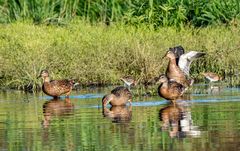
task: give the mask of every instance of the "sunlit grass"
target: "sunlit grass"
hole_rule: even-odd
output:
[[[79,80],[80,84],[115,84],[120,82],[119,78],[124,75],[131,75],[138,79],[143,83],[148,81],[164,72],[167,64],[167,60],[163,61],[163,64],[160,63],[164,54],[168,48],[178,45],[182,45],[187,50],[197,50],[207,52],[207,56],[192,63],[192,76],[199,78],[198,73],[205,71],[211,71],[226,75],[238,73],[239,67],[239,45],[240,33],[239,28],[232,26],[228,27],[220,26],[215,26],[197,29],[186,27],[179,31],[170,27],[160,28],[156,30],[143,25],[137,28],[133,26],[117,25],[107,26],[100,24],[92,25],[78,21],[74,21],[63,27],[39,25],[33,25],[30,23],[18,22],[5,25],[0,25],[0,79],[2,87],[7,87],[23,89],[38,89],[42,80],[36,78],[42,69],[48,69],[54,79],[67,78],[73,78]],[[235,84],[239,84],[239,81],[234,81]]]

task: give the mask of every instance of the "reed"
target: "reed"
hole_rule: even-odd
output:
[[[222,23],[227,24],[236,24],[236,19],[239,19],[240,7],[240,0],[201,0],[203,1],[195,0],[148,0],[150,1],[142,0],[135,1],[127,0],[122,1],[116,0],[88,0],[84,1],[76,0],[71,1],[65,0],[0,0],[0,22],[4,23],[19,20],[31,20],[35,23],[56,24],[60,25],[65,24],[70,20],[77,17],[93,23],[100,22],[105,23],[109,25],[113,22],[137,25],[144,23],[155,27],[164,26],[170,26],[181,27],[190,24],[196,27]]]
[[[237,76],[239,68],[239,45],[240,33],[239,28],[232,26],[228,27],[218,26],[196,29],[190,27],[186,27],[179,31],[171,27],[167,27],[156,30],[143,25],[138,27],[132,26],[121,25],[106,26],[101,24],[93,25],[77,20],[76,20],[63,27],[39,25],[34,25],[27,22],[18,22],[10,24],[0,24],[0,82],[1,88],[5,87],[32,90],[40,89],[41,80],[36,78],[42,69],[49,69],[52,78],[56,79],[65,78],[73,78],[78,80],[81,85],[98,84],[120,84],[119,77],[126,75],[131,75],[140,80],[140,83],[145,83],[164,72],[167,64],[167,60],[162,60],[162,58],[168,48],[178,45],[182,45],[187,50],[197,50],[207,52],[207,56],[194,62],[191,69],[191,75],[195,78],[202,79],[199,75],[200,72],[207,71],[212,71],[224,75],[230,75]],[[227,82],[234,84],[240,84],[239,80],[235,79]]]

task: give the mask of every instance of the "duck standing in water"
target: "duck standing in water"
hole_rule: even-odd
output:
[[[164,98],[173,102],[174,103],[178,98],[182,96],[185,91],[185,86],[181,85],[183,84],[178,83],[175,81],[168,80],[168,79],[165,75],[161,75],[159,78],[158,83],[160,83],[159,87],[158,88],[158,93],[160,97]]]
[[[66,97],[70,97],[69,96],[75,83],[74,80],[66,80],[68,79],[60,80],[50,80],[49,74],[47,70],[42,70],[39,76],[43,78],[43,82],[42,89],[44,93],[55,98],[57,98],[62,95],[65,94],[66,94]]]
[[[127,87],[121,86],[119,86],[112,90],[110,94],[104,96],[102,100],[102,103],[103,107],[107,106],[108,102],[109,103],[113,106],[117,106],[126,105],[129,101],[130,105],[132,101],[132,95],[130,91]]]
[[[184,53],[184,49],[180,46],[176,46],[178,47],[170,48],[169,50],[166,54],[165,56],[168,58],[169,58],[169,63],[166,72],[167,77],[171,80],[174,80],[179,83],[187,87],[191,86],[193,83],[193,79],[189,79],[190,75],[189,76],[190,66],[193,60],[194,60],[205,55],[205,53],[203,52],[191,51],[187,53]]]

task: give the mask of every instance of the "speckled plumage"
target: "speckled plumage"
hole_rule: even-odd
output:
[[[132,95],[129,89],[123,86],[119,86],[112,90],[110,94],[104,96],[102,100],[103,106],[106,106],[109,102],[112,106],[125,105],[126,105],[128,101],[129,102],[131,103],[132,97]]]
[[[43,70],[40,75],[43,79],[43,83],[42,88],[43,92],[48,95],[54,97],[58,97],[64,94],[66,94],[67,98],[69,96],[74,85],[74,81],[72,80],[66,80],[68,79],[60,80],[52,80],[50,81],[49,75],[47,70]]]
[[[179,98],[181,96],[182,96],[185,91],[185,87],[181,84],[176,82],[177,81],[169,81],[166,76],[162,75],[159,80],[161,84],[160,84],[158,88],[158,92],[159,96],[164,98],[168,100],[175,100]]]

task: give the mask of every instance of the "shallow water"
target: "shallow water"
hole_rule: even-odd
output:
[[[159,150],[198,151],[208,150],[215,151],[240,150],[240,88],[229,88],[225,86],[219,86],[211,87],[207,85],[196,84],[192,87],[189,93],[183,99],[178,101],[176,106],[169,104],[169,102],[157,96],[151,97],[142,96],[134,98],[132,106],[122,107],[107,108],[103,110],[101,107],[101,99],[103,95],[110,91],[112,87],[101,89],[86,89],[74,91],[69,99],[62,98],[59,100],[53,100],[41,93],[37,94],[26,93],[19,91],[0,91],[0,150],[102,150]],[[133,88],[133,92],[138,91]]]

